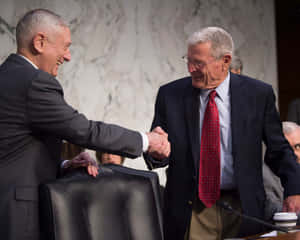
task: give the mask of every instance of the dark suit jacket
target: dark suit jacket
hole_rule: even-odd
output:
[[[264,213],[265,194],[262,175],[262,140],[266,144],[268,151],[265,161],[281,180],[285,189],[285,196],[296,194],[300,193],[299,181],[300,175],[300,168],[296,162],[294,154],[288,143],[283,136],[279,117],[275,105],[275,98],[271,86],[260,81],[230,73],[231,115],[232,150],[235,178],[242,205],[243,212],[248,215],[262,218]],[[164,214],[164,220],[165,240],[182,240],[191,217],[192,202],[197,195],[199,159],[200,155],[199,132],[199,110],[197,92],[191,85],[191,78],[187,77],[162,86],[158,92],[155,108],[155,114],[152,127],[161,126],[168,134],[172,151],[170,157],[161,161],[154,159],[147,155],[144,156],[147,164],[150,169],[163,166],[169,164],[169,169],[165,191]],[[261,230],[259,226],[245,222],[241,227],[242,234],[251,234]]]
[[[26,239],[37,240],[39,234],[38,225],[38,185],[42,182],[56,178],[60,164],[61,140],[65,139],[70,142],[91,149],[106,151],[130,157],[138,157],[142,152],[142,139],[139,133],[113,125],[106,124],[102,122],[89,121],[84,115],[80,114],[65,102],[62,87],[56,79],[47,73],[36,69],[28,62],[19,56],[12,53],[0,67],[0,182],[0,233],[1,239],[11,240]]]
[[[289,104],[288,108],[287,121],[291,121],[297,123],[299,126],[300,124],[300,99],[298,98],[294,100]]]

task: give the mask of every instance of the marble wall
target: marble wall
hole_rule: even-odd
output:
[[[142,131],[147,131],[151,124],[153,113],[153,106],[158,87],[163,84],[187,75],[186,65],[181,58],[186,52],[186,40],[189,34],[205,26],[218,26],[222,27],[232,34],[238,53],[244,61],[244,74],[269,82],[277,92],[274,5],[273,0],[230,0],[224,1],[216,0],[68,0],[0,0],[0,61],[2,62],[11,52],[15,52],[15,26],[19,18],[27,11],[34,8],[47,8],[65,17],[71,28],[73,44],[71,48],[72,60],[61,68],[58,78],[64,88],[67,101],[81,112],[91,119],[100,120],[115,123]],[[126,160],[126,166],[144,169],[145,165],[142,159]],[[159,170],[161,181],[164,182],[163,170]]]

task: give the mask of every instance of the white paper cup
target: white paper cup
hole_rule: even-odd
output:
[[[277,212],[279,213],[275,213],[273,217],[273,222],[274,220],[275,225],[289,229],[290,229],[296,226],[298,217],[297,217],[296,213],[292,212]]]

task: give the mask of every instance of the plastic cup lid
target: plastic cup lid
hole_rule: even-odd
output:
[[[297,220],[298,218],[295,212],[277,212],[279,213],[275,213],[273,217],[273,220],[278,221],[290,221]]]

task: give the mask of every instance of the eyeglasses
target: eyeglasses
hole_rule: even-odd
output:
[[[193,60],[189,59],[187,55],[184,55],[183,57],[182,55],[182,59],[185,63],[189,65],[193,65],[196,69],[202,69],[208,65],[209,64],[215,61],[217,59],[214,59],[206,63],[202,61],[197,60]]]
[[[300,148],[300,144],[299,143],[294,145],[294,149],[299,150]]]

